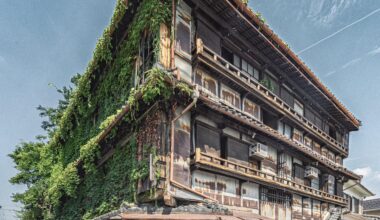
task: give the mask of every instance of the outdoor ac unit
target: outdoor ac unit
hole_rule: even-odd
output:
[[[305,178],[313,179],[317,179],[318,177],[319,172],[317,168],[311,166],[307,166],[305,170]]]
[[[249,156],[252,158],[261,160],[267,157],[268,155],[268,148],[267,146],[260,143],[254,143],[256,144],[252,144],[249,149]]]

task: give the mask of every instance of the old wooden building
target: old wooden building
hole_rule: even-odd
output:
[[[192,92],[187,99],[175,95],[169,107],[159,103],[153,108],[144,107],[150,111],[144,116],[137,140],[143,144],[152,143],[160,150],[158,163],[149,162],[150,176],[138,183],[140,197],[148,190],[155,189],[155,196],[141,199],[142,202],[162,201],[165,206],[175,207],[184,204],[215,203],[229,210],[232,216],[245,215],[249,219],[259,218],[284,220],[297,219],[338,219],[342,209],[348,204],[343,195],[343,184],[349,180],[360,180],[359,176],[344,167],[343,162],[349,155],[349,133],[358,130],[361,124],[316,76],[265,23],[262,19],[240,0],[181,0],[172,2],[172,14],[171,23],[161,25],[159,32],[160,38],[159,59],[151,59],[157,51],[151,45],[150,33],[144,33],[140,44],[139,55],[135,60],[134,85],[138,87],[144,84],[144,73],[152,67],[161,69],[167,76],[173,76],[175,83],[183,83],[189,86]],[[138,159],[146,157],[140,148]],[[135,219],[148,217],[133,213]],[[128,211],[122,215],[128,220]],[[160,172],[159,180],[153,175]],[[107,149],[103,156],[107,158]],[[128,15],[133,15],[133,9]]]

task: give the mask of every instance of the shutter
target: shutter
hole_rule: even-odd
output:
[[[287,89],[283,87],[282,87],[280,96],[282,100],[286,103],[291,107],[295,106],[294,105],[294,99]]]

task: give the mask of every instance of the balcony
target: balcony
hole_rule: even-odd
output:
[[[210,49],[204,45],[199,38],[196,45],[196,55],[193,60],[196,62],[200,62],[213,69],[221,73],[228,78],[242,86],[245,89],[255,94],[260,94],[259,98],[260,98],[265,102],[276,108],[278,110],[283,114],[287,116],[303,128],[322,140],[327,144],[332,147],[339,152],[348,157],[348,148],[345,147],[340,143],[319,128],[303,116],[299,114],[279,97],[261,84],[255,79],[246,73],[243,72],[232,64],[227,61]]]
[[[335,195],[331,195],[325,192],[318,190],[312,188],[278,176],[270,174],[233,162],[201,152],[200,148],[196,148],[195,155],[193,161],[193,165],[206,169],[223,173],[225,173],[242,178],[259,182],[272,185],[277,187],[284,188],[290,191],[324,201],[332,203],[339,205],[346,206],[347,200],[341,197]]]
[[[320,163],[340,173],[353,179],[360,179],[360,176],[359,176],[345,168],[341,165],[332,161],[326,157],[308,147],[304,144],[291,139],[280,133],[276,130],[264,124],[249,114],[236,107],[232,106],[224,100],[213,94],[206,89],[202,87],[197,87],[200,93],[200,99],[206,106],[232,118],[243,124],[245,124],[278,140],[298,150],[308,156],[314,159]]]

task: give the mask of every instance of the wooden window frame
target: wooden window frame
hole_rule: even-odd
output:
[[[242,104],[243,102],[243,111],[254,117],[256,119],[260,121],[262,121],[262,116],[261,107],[257,104],[249,99],[245,98],[244,97]],[[257,107],[258,109],[258,115],[256,118],[256,116],[252,114],[247,111],[246,111],[245,107],[246,109],[246,103],[245,103],[247,100],[248,104],[254,105],[256,109]]]
[[[220,98],[232,106],[236,108],[241,109],[241,97],[240,93],[223,84],[221,86],[221,91]],[[226,100],[223,93],[224,91],[229,93],[233,95],[234,99],[233,98],[232,104],[230,101]]]

